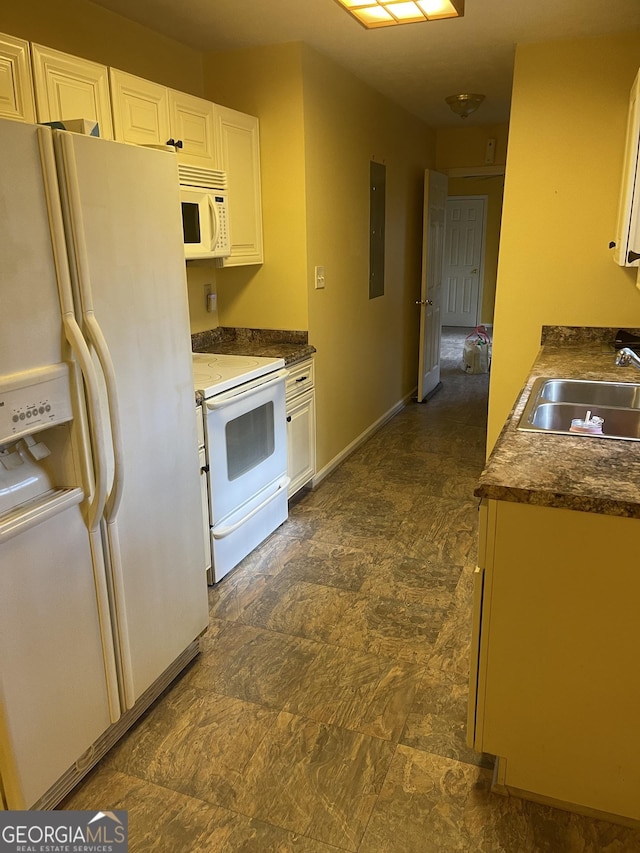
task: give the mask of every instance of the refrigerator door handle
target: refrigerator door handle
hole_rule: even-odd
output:
[[[85,339],[75,317],[72,288],[65,243],[64,226],[61,209],[54,200],[59,198],[56,177],[55,157],[50,137],[43,128],[39,128],[40,146],[52,239],[52,243],[65,337],[80,368],[85,384],[95,439],[92,451],[95,460],[93,494],[88,504],[87,523],[91,531],[98,528],[104,511],[108,488],[105,480],[107,468],[105,448],[106,435],[101,413],[97,374]]]
[[[128,627],[126,605],[124,595],[124,581],[117,521],[116,518],[106,524],[113,581],[114,603],[114,613],[119,641],[119,646],[123,697],[125,709],[130,709],[134,706],[136,699],[135,688],[133,676],[133,665]]]
[[[124,475],[123,444],[115,371],[107,343],[92,309],[84,312],[84,318],[91,342],[94,346],[103,372],[107,391],[108,407],[111,430],[114,467],[112,487],[107,499],[105,509],[105,517],[108,523],[115,523],[121,501],[124,483]],[[90,287],[88,279],[80,275],[81,287]]]
[[[58,132],[65,168],[65,176],[68,193],[69,217],[73,235],[74,250],[77,264],[77,282],[80,293],[82,313],[89,339],[95,349],[104,377],[107,393],[108,408],[111,429],[114,470],[112,487],[106,501],[105,518],[109,524],[115,523],[122,496],[124,482],[123,445],[120,421],[115,372],[110,352],[94,311],[88,260],[84,234],[82,211],[73,144],[72,133]]]

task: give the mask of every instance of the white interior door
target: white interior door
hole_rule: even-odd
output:
[[[445,175],[426,169],[424,188],[423,241],[422,278],[421,282],[420,313],[419,365],[418,376],[418,402],[422,401],[437,389],[440,383],[441,302],[445,223],[445,214],[448,180]]]
[[[484,258],[486,197],[450,197],[446,202],[445,245],[443,272],[443,286],[442,325],[475,327],[480,322],[481,289]]]

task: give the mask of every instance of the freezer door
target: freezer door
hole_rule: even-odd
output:
[[[209,624],[201,520],[198,447],[177,165],[173,154],[58,131],[55,144],[61,164],[73,274],[76,278],[77,306],[85,335],[91,344],[105,376],[105,407],[110,415],[113,478],[104,518],[111,568],[115,614],[126,708],[130,706]]]
[[[63,343],[59,322],[60,312],[56,277],[36,126],[0,118],[0,228],[0,373],[7,375],[61,362],[64,358]]]
[[[83,495],[78,489],[76,501],[64,497],[56,499],[62,508],[57,512],[44,500],[41,509],[42,522],[35,518],[25,531],[11,536],[10,524],[0,522],[2,561],[0,580],[0,769],[8,809],[28,809],[49,789],[110,725],[105,669],[89,543],[79,505]]]

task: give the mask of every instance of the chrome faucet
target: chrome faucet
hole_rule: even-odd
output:
[[[640,369],[640,357],[631,349],[627,347],[624,347],[617,352],[615,359],[615,364],[618,366],[625,366],[632,365],[638,369]]]

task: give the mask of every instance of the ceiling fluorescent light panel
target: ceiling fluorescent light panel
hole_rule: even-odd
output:
[[[464,13],[464,0],[335,0],[348,11],[367,29],[455,17],[462,17]]]

